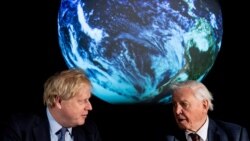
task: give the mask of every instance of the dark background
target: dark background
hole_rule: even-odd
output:
[[[20,112],[27,113],[35,113],[43,108],[42,97],[44,81],[50,76],[56,72],[67,68],[60,51],[58,43],[57,32],[57,13],[60,2],[59,0],[29,1],[19,1],[15,0],[0,4],[7,10],[1,12],[1,43],[1,91],[0,120],[1,128],[5,125],[8,118],[11,114]],[[249,106],[250,101],[248,100],[249,90],[249,75],[247,67],[249,58],[248,51],[249,45],[248,44],[250,40],[248,35],[250,26],[248,18],[249,8],[244,5],[248,5],[241,1],[235,1],[219,0],[223,15],[224,30],[221,50],[213,67],[206,77],[203,81],[214,95],[215,110],[209,116],[223,120],[240,124],[250,129]],[[90,114],[90,118],[94,118],[98,125],[104,141],[120,141],[127,140],[153,141],[174,124],[170,105],[111,105],[98,99],[93,96],[92,101],[94,109]]]

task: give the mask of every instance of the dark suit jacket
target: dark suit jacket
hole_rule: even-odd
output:
[[[231,123],[221,121],[217,121],[210,119],[209,118],[208,135],[208,141],[249,141],[249,137],[246,129],[243,127],[239,125]],[[165,141],[186,141],[185,132],[177,129],[167,134]]]
[[[8,125],[3,134],[3,141],[50,141],[50,132],[49,123],[46,114],[42,115],[43,116],[29,115],[20,115],[20,114],[12,117]],[[84,125],[72,128],[72,134],[74,138],[74,141],[101,141],[100,135],[95,123],[89,120],[86,120],[84,124]]]

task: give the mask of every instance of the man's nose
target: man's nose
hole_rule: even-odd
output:
[[[174,109],[175,114],[180,114],[182,111],[182,107],[180,105],[176,105]]]

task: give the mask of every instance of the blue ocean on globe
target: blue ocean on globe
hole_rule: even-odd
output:
[[[77,67],[82,68],[90,79],[93,86],[93,95],[108,103],[115,104],[157,103],[170,103],[171,97],[168,91],[171,83],[191,79],[200,81],[205,77],[212,67],[220,50],[222,39],[223,30],[221,9],[217,1],[213,0],[152,0],[148,1],[144,0],[61,0],[58,16],[58,35],[60,48],[65,61],[69,68]]]

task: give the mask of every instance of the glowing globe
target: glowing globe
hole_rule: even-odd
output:
[[[222,15],[220,7],[216,0],[153,0],[149,1],[141,0],[62,0],[58,14],[58,35],[60,48],[65,61],[69,68],[75,67],[79,67],[85,70],[92,83],[93,87],[92,93],[97,97],[106,102],[113,104],[157,103],[169,103],[171,98],[168,92],[169,85],[174,82],[192,79],[201,81],[210,70],[213,65],[220,50],[222,38]]]

